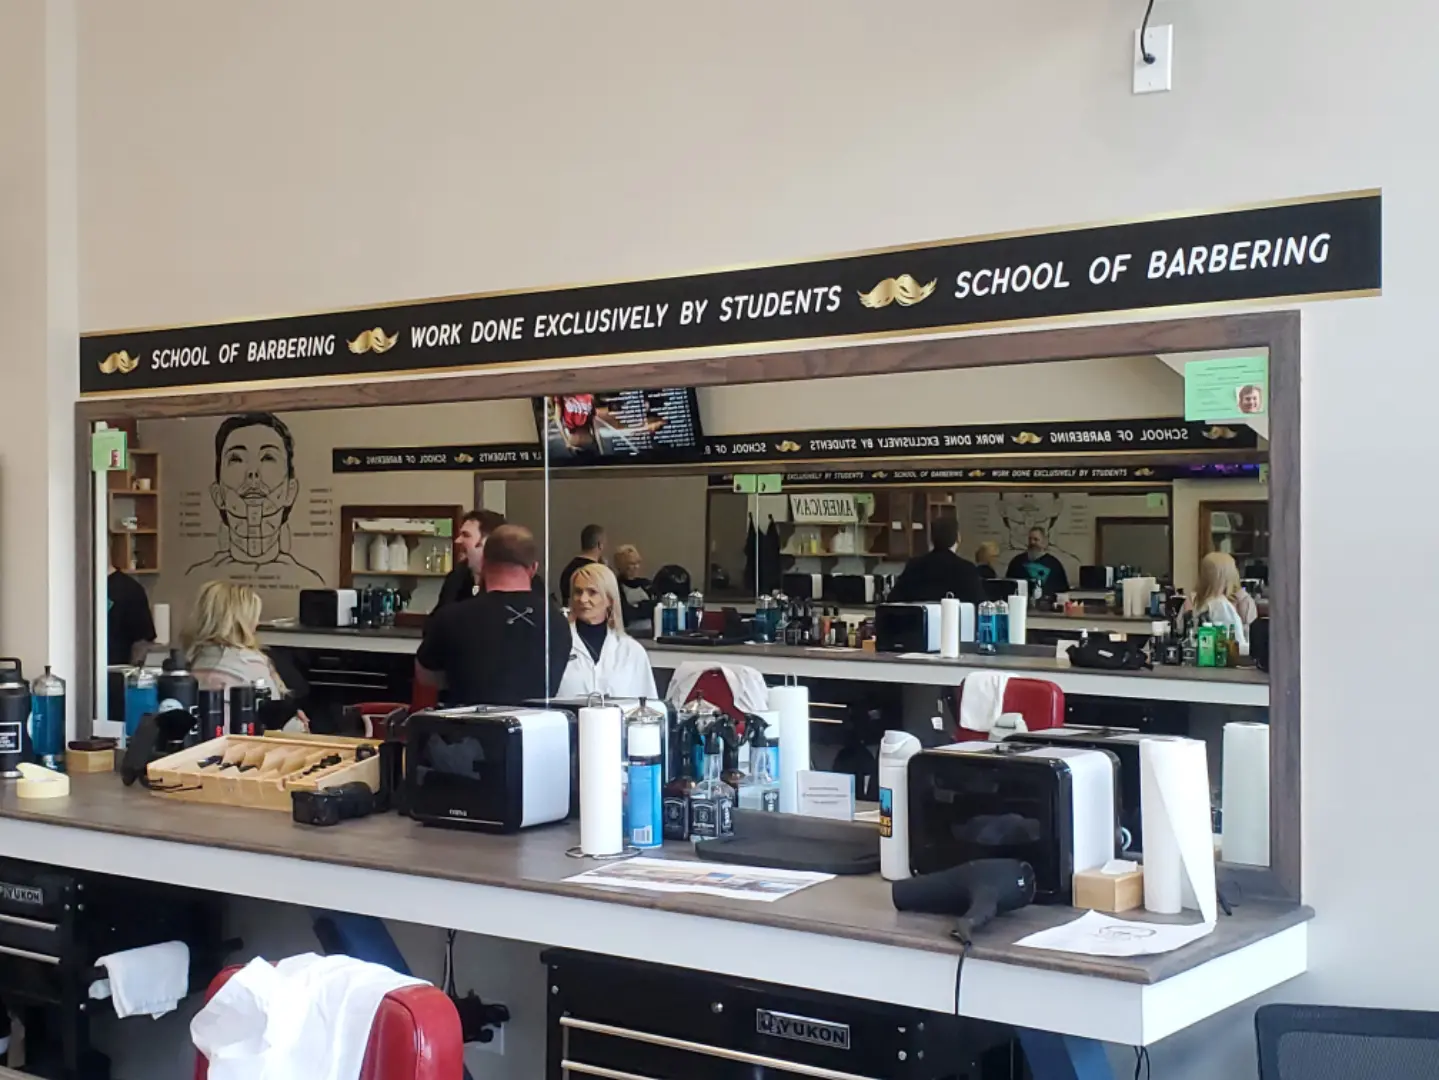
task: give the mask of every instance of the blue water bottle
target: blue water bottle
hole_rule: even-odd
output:
[[[53,673],[50,666],[46,665],[43,674],[37,677],[32,684],[31,738],[37,761],[44,767],[57,770],[64,770],[66,728],[66,690],[64,681]]]
[[[978,611],[977,628],[978,651],[982,654],[993,654],[995,649],[997,629],[996,604],[987,601],[980,604]]]
[[[628,782],[626,801],[626,823],[628,844],[639,849],[657,848],[663,843],[663,795],[662,714],[643,703],[628,714],[627,739]]]
[[[153,671],[142,667],[135,667],[127,672],[125,679],[124,706],[125,704],[124,729],[127,740],[135,734],[143,717],[158,712],[159,699],[157,678]]]

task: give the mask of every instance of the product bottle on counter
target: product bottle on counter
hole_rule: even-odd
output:
[[[228,720],[230,733],[238,735],[253,735],[257,734],[255,689],[253,685],[240,685],[229,688],[229,715]]]
[[[129,669],[125,677],[124,702],[124,730],[127,739],[135,734],[143,717],[157,712],[159,703],[158,684],[155,671],[142,667]]]
[[[746,737],[749,747],[749,771],[745,782],[738,790],[738,804],[742,809],[777,812],[779,807],[778,740],[771,744],[766,723],[757,718],[751,718]]]
[[[885,879],[893,881],[910,878],[908,812],[908,774],[909,760],[922,749],[919,740],[907,732],[891,730],[885,733],[880,745],[878,776],[879,790],[880,872]]]
[[[1206,618],[1201,617],[1201,621],[1196,632],[1196,666],[1204,668],[1211,668],[1216,666],[1217,635],[1216,628],[1208,623]]]
[[[663,802],[662,725],[657,711],[642,706],[629,714],[627,726],[627,756],[626,827],[629,845],[641,849],[660,847],[664,837]]]
[[[705,753],[705,777],[695,787],[690,796],[690,826],[692,836],[697,840],[711,840],[726,839],[733,836],[735,791],[720,778],[723,766],[723,750],[719,732],[712,730],[706,738]]]
[[[997,640],[997,605],[989,601],[984,601],[979,605],[977,622],[978,622],[977,632],[978,652],[987,655],[994,654]]]
[[[225,691],[221,689],[203,689],[198,691],[198,714],[201,740],[206,741],[223,737],[226,733],[225,702]]]
[[[66,683],[52,672],[50,665],[46,665],[42,674],[35,679],[31,689],[32,712],[31,723],[31,738],[36,759],[43,767],[63,771],[65,762],[66,718]]]

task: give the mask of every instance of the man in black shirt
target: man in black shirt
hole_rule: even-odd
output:
[[[112,665],[128,665],[140,663],[149,645],[155,641],[156,632],[147,595],[142,585],[134,578],[112,567],[107,582],[108,603],[107,642],[108,663]]]
[[[957,521],[950,517],[936,517],[930,524],[931,552],[910,560],[890,593],[890,600],[894,602],[936,602],[950,596],[962,601],[978,605],[986,599],[984,587],[975,565],[957,554],[960,535]]]
[[[1050,596],[1069,591],[1070,586],[1064,566],[1057,558],[1047,552],[1048,543],[1045,529],[1036,526],[1029,531],[1026,551],[1015,556],[1008,566],[1006,577],[1039,585],[1044,596]]]
[[[485,539],[481,592],[468,599],[446,605],[432,614],[416,657],[419,680],[441,688],[443,701],[451,705],[514,705],[555,694],[565,670],[572,645],[571,631],[559,608],[532,587],[538,560],[537,542],[527,528],[506,524],[497,528]]]
[[[602,526],[590,523],[583,528],[580,539],[581,553],[569,562],[561,572],[560,583],[561,599],[563,604],[568,606],[571,592],[570,579],[579,568],[590,563],[604,562],[605,532]]]
[[[465,515],[455,538],[456,562],[442,583],[435,611],[448,604],[469,598],[479,591],[485,541],[489,534],[505,522],[504,516],[494,511],[475,509]]]

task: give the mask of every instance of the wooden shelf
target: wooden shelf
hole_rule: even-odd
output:
[[[422,538],[442,539],[448,542],[453,542],[453,536],[445,536],[439,533],[420,530],[362,529],[353,529],[351,535],[371,537],[376,536],[406,536]]]
[[[138,529],[111,528],[109,533],[113,536],[128,535],[140,536],[153,535],[158,535],[158,529]]]
[[[405,571],[391,570],[387,571],[365,570],[352,570],[352,576],[357,578],[362,577],[406,577],[429,578],[443,578],[448,576],[448,572],[420,571]]]
[[[159,491],[153,488],[148,490],[132,489],[123,489],[111,490],[109,494],[111,498],[150,497],[159,495]]]
[[[131,575],[146,575],[157,574],[160,572],[158,568],[146,568],[142,569],[131,567],[118,568],[124,573]]]

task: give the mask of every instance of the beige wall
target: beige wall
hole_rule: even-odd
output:
[[[1176,24],[1175,90],[1132,97],[1128,67],[1140,3],[987,4],[921,0],[899,7],[830,0],[738,1],[723,9],[640,0],[620,6],[558,0],[543,11],[519,2],[325,0],[195,4],[193,0],[88,0],[81,26],[82,320],[90,328],[206,320],[468,291],[661,274],[954,236],[1146,215],[1382,185],[1386,206],[1384,297],[1304,306],[1303,477],[1304,593],[1312,607],[1329,581],[1345,580],[1374,528],[1354,503],[1412,505],[1413,476],[1392,464],[1431,455],[1433,253],[1439,245],[1439,151],[1423,134],[1439,89],[1429,5],[1360,6],[1345,0],[1224,0],[1158,4],[1157,17]],[[1308,977],[1283,988],[1283,997],[1431,1007],[1439,925],[1429,915],[1439,876],[1392,820],[1423,818],[1430,804],[1424,754],[1395,755],[1394,742],[1427,738],[1426,613],[1439,605],[1439,579],[1418,577],[1382,648],[1355,652],[1347,621],[1309,617],[1303,627],[1305,899],[1316,907]],[[1253,1033],[1245,1007],[1157,1047],[1156,1069],[1176,1079],[1254,1075]],[[1388,740],[1355,740],[1352,719],[1388,716]],[[1386,917],[1373,919],[1374,876],[1355,873],[1356,851],[1380,875]],[[1421,505],[1408,523],[1414,536],[1435,534],[1434,509]],[[6,213],[34,213],[23,188]],[[20,628],[21,613],[7,605],[5,627]],[[7,500],[6,551],[17,526]]]

